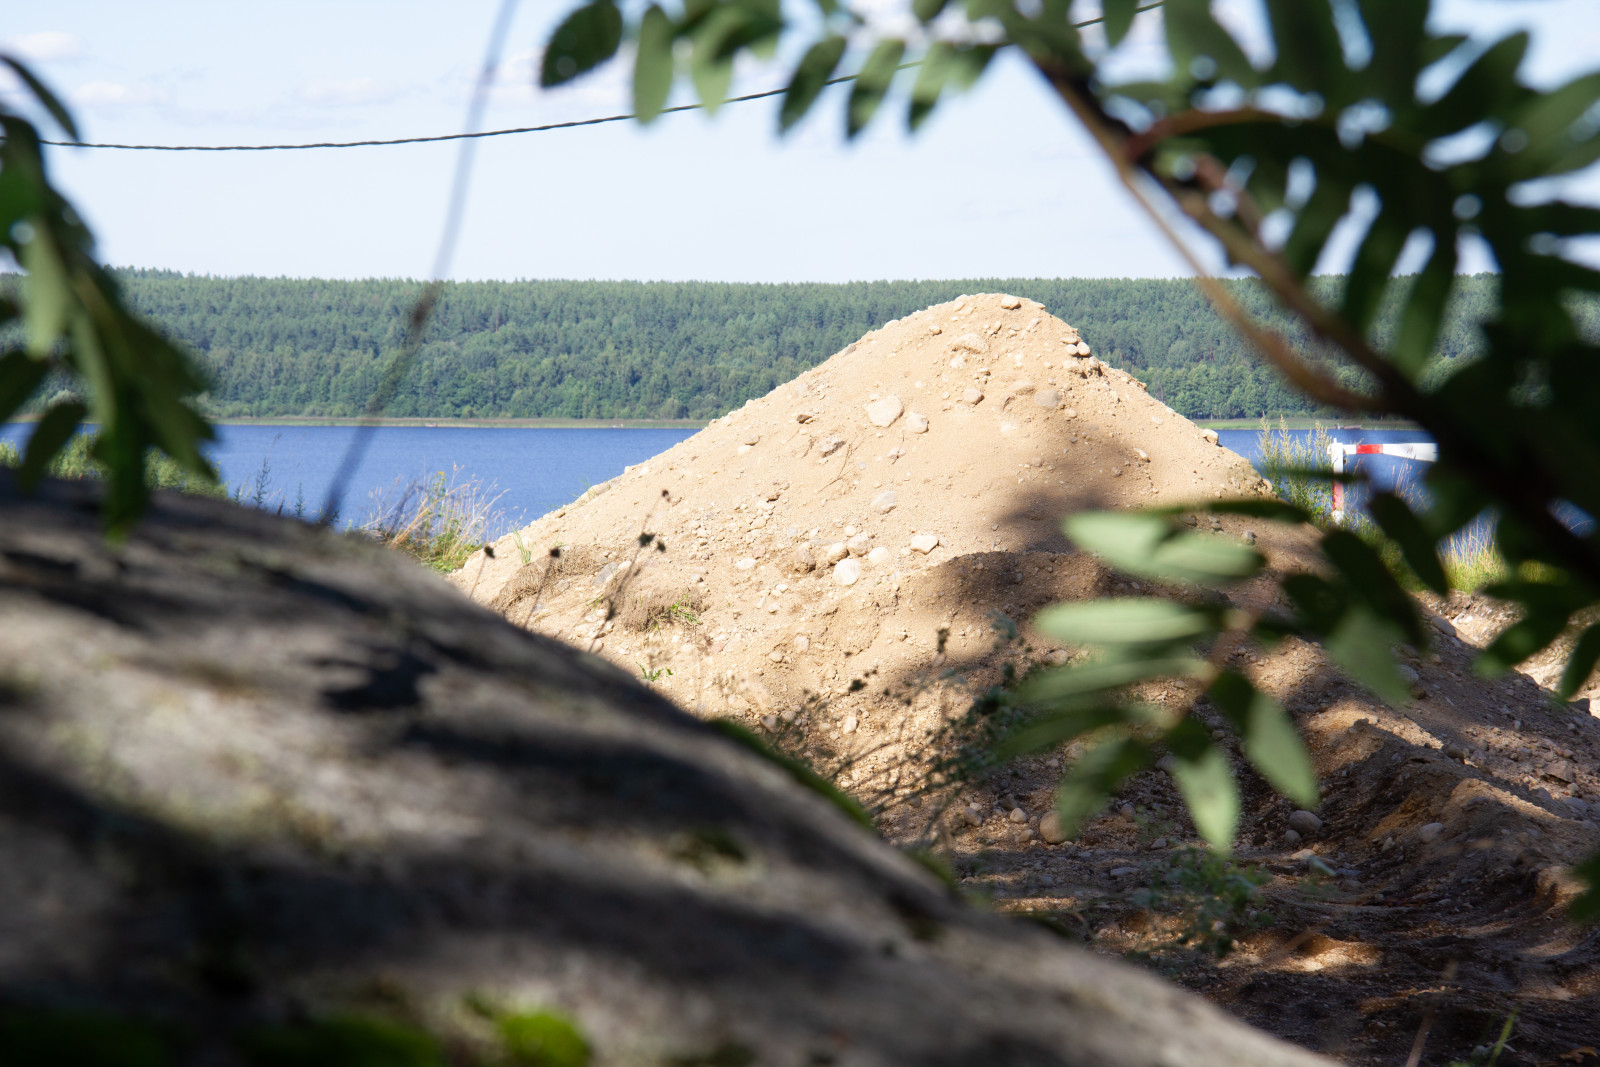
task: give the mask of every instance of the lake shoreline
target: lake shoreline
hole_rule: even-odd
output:
[[[383,416],[373,420],[373,424],[380,427],[459,429],[685,429],[699,430],[710,424],[707,420],[603,419],[525,418],[452,418],[396,417]],[[336,427],[351,427],[363,424],[363,419],[346,417],[283,416],[255,417],[208,417],[211,424],[227,426]]]
[[[457,429],[704,429],[712,420],[617,419],[454,417],[405,417],[383,416],[373,421],[374,426],[387,427]],[[208,422],[218,426],[349,427],[361,425],[363,420],[352,417],[320,416],[208,417]],[[1306,430],[1321,426],[1327,429],[1341,428],[1377,431],[1421,430],[1416,424],[1405,420],[1363,419],[1357,426],[1345,426],[1334,420],[1304,417],[1282,419],[1282,426],[1290,430]],[[1261,418],[1193,420],[1198,427],[1217,430],[1259,430]],[[36,423],[39,417],[35,414],[14,415],[11,422]],[[1268,429],[1277,430],[1281,422],[1272,419]]]
[[[1283,428],[1290,430],[1310,430],[1320,427],[1328,430],[1339,429],[1354,429],[1370,431],[1421,431],[1421,426],[1408,420],[1364,418],[1356,425],[1345,424],[1333,419],[1306,417],[1286,417],[1281,420],[1272,420],[1267,423],[1267,430],[1274,431]],[[1195,424],[1203,428],[1218,430],[1261,430],[1262,419],[1195,420]]]

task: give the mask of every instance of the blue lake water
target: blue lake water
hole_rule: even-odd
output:
[[[395,502],[409,485],[429,482],[437,473],[479,480],[491,495],[499,494],[492,537],[576,499],[587,487],[607,480],[693,434],[693,429],[382,427],[375,430],[370,445],[345,494],[341,516],[357,520],[371,513],[380,501]],[[319,513],[341,460],[356,430],[347,426],[288,427],[249,425],[216,426],[218,440],[206,449],[226,486],[250,502],[259,494],[266,505],[291,510],[301,499],[309,516]],[[32,428],[13,424],[0,429],[0,436],[21,442]]]
[[[692,435],[693,429],[383,427],[374,431],[371,443],[346,492],[340,515],[359,521],[385,502],[396,502],[408,487],[429,481],[442,471],[447,478],[475,479],[492,495],[499,494],[492,537],[575,499],[590,485],[603,482]],[[225,485],[248,502],[259,497],[267,506],[291,509],[301,500],[308,514],[319,513],[338,466],[355,432],[354,427],[223,425],[208,452]],[[1397,479],[1419,483],[1425,464],[1385,457],[1360,457],[1359,466],[1379,485],[1392,485]],[[1329,430],[1333,440],[1389,443],[1427,440],[1417,431]],[[1221,443],[1254,463],[1260,460],[1256,430],[1221,430]],[[32,428],[13,424],[0,428],[0,436],[20,443]],[[1289,431],[1302,440],[1310,431]]]

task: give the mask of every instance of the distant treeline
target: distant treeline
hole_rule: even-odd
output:
[[[1099,356],[1147,381],[1151,393],[1191,418],[1229,418],[1318,413],[1260,363],[1188,282],[1176,280],[1050,279],[978,279],[953,281],[832,284],[760,284],[543,281],[454,283],[446,287],[416,361],[387,414],[419,417],[712,418],[767,392],[887,321],[967,292],[1002,291],[1033,298],[1079,329]],[[212,379],[205,409],[214,416],[350,416],[359,414],[403,340],[407,312],[422,286],[409,280],[346,281],[203,277],[156,270],[120,270],[130,304],[198,356]],[[1489,305],[1493,275],[1465,278],[1438,346],[1443,360],[1471,359],[1480,344],[1476,321]],[[1229,282],[1242,304],[1281,326],[1262,289],[1253,282]],[[1376,327],[1380,339],[1393,330],[1393,308]]]

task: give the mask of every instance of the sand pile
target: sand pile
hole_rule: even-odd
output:
[[[1045,602],[1091,595],[1108,580],[1097,563],[1072,551],[1059,532],[1059,518],[1075,510],[1185,501],[1265,488],[1247,462],[1146,393],[1138,381],[1098,360],[1078,332],[1028,299],[986,293],[931,307],[870,333],[831,359],[499,543],[466,564],[453,580],[513,621],[595,651],[702,715],[740,715],[757,729],[804,728],[837,749],[867,749],[892,734],[927,735],[969,690],[1007,654],[993,651],[995,612],[1022,623]],[[963,667],[962,678],[928,685],[909,717],[894,692],[947,662]],[[640,552],[641,531],[659,540]],[[1245,536],[1230,523],[1221,536]]]
[[[1600,723],[1578,708],[1559,707],[1526,675],[1489,683],[1472,676],[1470,657],[1513,617],[1476,599],[1429,603],[1437,649],[1407,655],[1417,700],[1401,710],[1379,704],[1304,643],[1242,653],[1235,663],[1292,710],[1314,753],[1325,794],[1315,817],[1297,813],[1235,759],[1245,790],[1239,857],[1269,881],[1252,907],[1203,923],[1234,950],[1220,965],[1204,940],[1181,943],[1196,928],[1185,849],[1197,841],[1173,782],[1159,769],[1138,775],[1075,843],[1043,839],[1067,748],[923,801],[922,775],[948,729],[1004,671],[1069,655],[1027,631],[1026,620],[1046,603],[1139,589],[1064,542],[1058,520],[1075,510],[1181,503],[1266,490],[1247,462],[1093,356],[1084,337],[1028,299],[989,294],[966,297],[887,324],[805,374],[474,557],[452,580],[514,622],[596,652],[701,716],[733,716],[807,758],[873,807],[890,839],[909,841],[936,829],[966,888],[1114,953],[1137,953],[1270,1030],[1359,1064],[1404,1060],[1425,1013],[1433,1019],[1430,1050],[1463,1058],[1519,1011],[1517,1046],[1538,1061],[1592,1041],[1600,1006],[1600,944],[1567,926],[1559,908],[1577,890],[1569,867],[1600,844]],[[1275,595],[1272,572],[1305,559],[1305,532],[1197,516],[1219,536],[1256,540],[1272,570],[1232,596],[1244,604]],[[1142,699],[1188,702],[1181,688],[1154,685]]]

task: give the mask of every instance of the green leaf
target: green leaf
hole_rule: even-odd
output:
[[[53,405],[39,421],[29,438],[17,475],[18,485],[26,492],[31,492],[43,477],[50,462],[72,437],[88,411],[82,404],[74,400]]]
[[[1437,464],[1425,474],[1430,500],[1430,507],[1424,518],[1430,531],[1436,540],[1456,531],[1475,519],[1490,503],[1482,487],[1477,481],[1441,464]]]
[[[1552,176],[1570,173],[1587,167],[1600,158],[1600,136],[1592,136],[1574,145],[1571,150],[1552,159],[1543,169],[1545,174]]]
[[[1018,689],[1018,698],[1027,703],[1043,705],[1101,693],[1156,678],[1203,676],[1207,669],[1205,661],[1189,655],[1168,656],[1164,655],[1144,656],[1132,655],[1050,670],[1029,677]]]
[[[1219,76],[1251,89],[1259,83],[1260,77],[1237,42],[1212,16],[1207,0],[1166,0],[1162,9],[1169,51],[1182,79],[1191,74],[1197,60],[1204,58],[1214,63]]]
[[[1373,495],[1368,504],[1368,512],[1386,534],[1398,544],[1407,563],[1419,579],[1434,592],[1441,596],[1449,593],[1449,582],[1437,552],[1436,543],[1420,519],[1403,499],[1391,493],[1383,492]]]
[[[1428,35],[1422,40],[1420,50],[1423,67],[1425,68],[1446,58],[1468,43],[1471,39],[1468,35],[1460,34]]]
[[[1517,90],[1517,72],[1529,46],[1529,34],[1519,31],[1495,43],[1467,68],[1444,95],[1418,113],[1413,132],[1420,137],[1435,138],[1451,135],[1490,118],[1498,117],[1496,113],[1502,101]]]
[[[1068,517],[1062,524],[1063,531],[1080,546],[1099,555],[1110,565],[1125,572],[1159,580],[1214,584],[1251,576],[1264,562],[1260,555],[1241,544],[1217,537],[1191,532],[1178,532],[1159,516],[1144,513],[1088,512]]]
[[[1219,676],[1207,692],[1211,701],[1230,722],[1243,741],[1243,754],[1257,770],[1275,789],[1304,807],[1314,806],[1319,800],[1314,769],[1304,742],[1286,711],[1272,698],[1256,689],[1242,674],[1230,671]]]
[[[1398,671],[1392,650],[1394,645],[1405,640],[1406,636],[1393,624],[1365,607],[1357,606],[1345,612],[1323,643],[1331,655],[1352,678],[1389,703],[1399,705],[1410,702],[1410,689]]]
[[[1425,37],[1430,0],[1359,0],[1360,13],[1372,48],[1372,58],[1363,75],[1378,97],[1394,108],[1414,102],[1416,80],[1423,66],[1422,43]]]
[[[1404,206],[1385,203],[1370,227],[1358,250],[1346,277],[1342,313],[1345,319],[1363,334],[1368,332],[1380,307],[1383,293],[1408,237],[1408,222],[1403,214]]]
[[[947,81],[955,71],[956,48],[947,42],[940,41],[932,45],[924,55],[912,89],[908,118],[908,127],[914,132],[918,129],[934,109]]]
[[[0,357],[0,422],[4,422],[28,399],[43,380],[49,368],[46,362],[32,358],[20,351],[13,350]]]
[[[847,108],[847,136],[853,138],[869,124],[886,94],[905,51],[904,41],[887,39],[879,42],[869,55],[857,76],[849,97]]]
[[[80,136],[70,113],[57,97],[23,64],[8,56],[0,55],[0,63],[5,63],[25,85],[72,141],[80,140]]]
[[[386,1021],[352,1016],[261,1028],[244,1038],[244,1060],[253,1067],[445,1067],[446,1061],[434,1039],[423,1030]]]
[[[1590,923],[1600,919],[1600,853],[1597,853],[1573,868],[1573,874],[1588,884],[1589,888],[1570,904],[1569,915],[1574,923]]]
[[[34,1006],[12,1007],[0,1013],[0,1063],[22,1067],[45,1065],[52,1067],[169,1067],[173,1062],[172,1051],[159,1026],[146,1019],[131,1019],[93,1010],[65,1010]]]
[[[1203,503],[1197,508],[1179,508],[1180,511],[1199,510],[1210,514],[1239,516],[1292,524],[1311,522],[1311,515],[1303,508],[1279,500],[1269,499],[1238,499]]]
[[[1314,269],[1335,226],[1348,209],[1350,192],[1348,188],[1334,181],[1331,175],[1319,171],[1316,186],[1307,202],[1298,214],[1294,226],[1281,254],[1286,263],[1297,276],[1303,279]]]
[[[676,38],[676,29],[672,21],[658,5],[652,4],[646,10],[639,24],[633,86],[634,112],[641,123],[648,124],[659,116],[669,95],[674,76],[675,64],[673,50]]]
[[[912,9],[914,16],[923,24],[930,22],[939,16],[947,6],[949,0],[913,0]]]
[[[1413,643],[1421,644],[1426,636],[1413,599],[1400,586],[1375,550],[1359,537],[1347,530],[1337,529],[1324,534],[1322,545],[1324,556],[1341,572],[1353,597],[1366,602],[1375,614],[1390,621]]]
[[[1579,141],[1573,137],[1574,127],[1600,100],[1600,73],[1590,73],[1579,77],[1547,93],[1536,94],[1530,103],[1519,109],[1506,120],[1512,128],[1521,129],[1528,142],[1514,159],[1518,175],[1531,177],[1543,171],[1544,167],[1568,153]]]
[[[1533,581],[1520,578],[1513,578],[1492,584],[1483,590],[1486,594],[1497,599],[1514,601],[1538,612],[1558,612],[1570,615],[1587,606],[1593,598],[1591,591],[1562,574],[1556,574],[1547,581]]]
[[[1176,602],[1152,598],[1110,598],[1086,602],[1057,604],[1044,609],[1034,618],[1034,626],[1051,638],[1076,645],[1143,644],[1193,639],[1215,632],[1218,621],[1215,614],[1197,610]]]
[[[54,240],[43,218],[36,217],[33,221],[35,231],[31,239],[21,246],[19,258],[21,265],[27,273],[23,280],[24,307],[28,350],[36,356],[47,356],[67,325],[73,298],[68,273]]]
[[[1120,737],[1097,744],[1077,761],[1064,779],[1058,793],[1056,809],[1060,826],[1066,838],[1076,836],[1083,820],[1100,809],[1108,796],[1124,779],[1150,765],[1154,753],[1148,744],[1135,738]]]
[[[574,1023],[566,1017],[549,1012],[499,1016],[495,1021],[502,1044],[508,1054],[513,1067],[586,1067],[591,1061],[591,1050],[588,1042]]]
[[[1434,356],[1437,337],[1445,318],[1445,310],[1453,287],[1457,258],[1457,248],[1453,232],[1435,233],[1435,247],[1425,268],[1413,281],[1402,315],[1395,342],[1390,352],[1390,358],[1400,370],[1409,377],[1417,376]]]
[[[691,57],[691,75],[701,105],[710,113],[714,113],[726,100],[733,76],[733,60],[730,48],[740,40],[746,17],[743,12],[732,6],[719,6],[694,30]]]
[[[1585,629],[1575,644],[1564,671],[1558,692],[1560,700],[1570,701],[1582,687],[1600,660],[1600,622]]]
[[[846,49],[846,39],[840,36],[831,36],[817,42],[810,47],[797,65],[782,102],[779,122],[780,132],[785,132],[794,126],[810,110],[836,69]]]
[[[1318,635],[1326,635],[1336,628],[1349,606],[1348,592],[1320,576],[1303,572],[1286,575],[1281,584],[1307,629]]]
[[[1142,716],[1128,706],[1102,705],[1047,713],[1037,717],[1005,738],[995,749],[994,758],[997,763],[1003,763],[1019,757],[1051,749],[1065,741],[1086,735],[1109,726],[1127,724]]]
[[[1237,786],[1227,757],[1215,744],[1201,723],[1194,719],[1185,719],[1166,736],[1174,758],[1171,774],[1185,800],[1196,828],[1204,839],[1218,852],[1229,852],[1238,825],[1240,802]]]
[[[1528,614],[1501,633],[1481,654],[1476,665],[1484,673],[1495,674],[1508,670],[1545,648],[1565,630],[1571,616],[1570,612],[1542,605],[1528,607]]]
[[[1119,45],[1130,30],[1139,6],[1139,0],[1102,0],[1103,19],[1108,42],[1113,49]]]
[[[591,70],[614,55],[620,45],[623,27],[622,15],[612,0],[596,0],[576,9],[556,28],[546,47],[541,64],[540,87],[548,88],[563,84]]]
[[[1274,76],[1301,91],[1318,93],[1332,105],[1342,99],[1346,73],[1343,61],[1343,48],[1333,18],[1333,12],[1329,0],[1266,0],[1277,55],[1273,68]]]
[[[4,169],[0,169],[0,240],[11,234],[16,223],[30,216],[40,214],[46,207],[44,191],[39,183],[31,179],[22,166],[13,166],[8,163]],[[14,139],[11,148],[19,154],[26,150],[21,145],[19,140]],[[31,130],[26,124],[14,120],[7,125]],[[14,137],[12,130],[0,130],[0,135]],[[26,133],[22,133],[22,139],[26,139]]]
[[[959,89],[968,90],[976,83],[1000,48],[996,45],[975,45],[958,48],[952,60],[952,72],[949,80]]]

